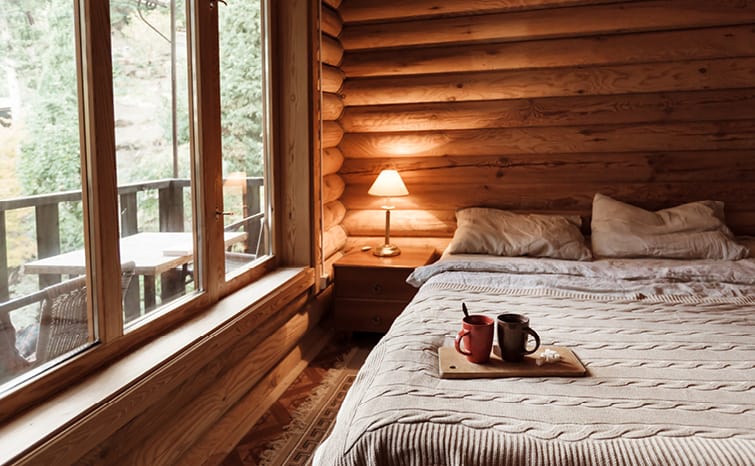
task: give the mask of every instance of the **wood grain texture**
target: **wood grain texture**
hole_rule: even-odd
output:
[[[324,262],[323,268],[323,272],[328,278],[328,284],[331,284],[334,276],[334,263],[342,258],[344,254],[342,251],[338,251],[331,256],[326,258]]]
[[[536,70],[513,70],[471,73],[460,72],[431,75],[350,79],[343,86],[342,93],[345,105],[350,106],[437,102],[476,101],[584,95],[607,95],[712,89],[750,88],[755,80],[755,58],[734,58],[666,62],[662,63],[601,66],[544,68]]]
[[[340,225],[337,225],[327,230],[323,233],[323,257],[327,258],[342,250],[346,244],[347,234],[344,228]]]
[[[321,61],[325,64],[337,67],[341,64],[344,53],[344,50],[339,40],[326,35],[323,35],[321,39]]]
[[[407,186],[418,184],[443,184],[452,185],[459,180],[473,180],[480,183],[541,184],[572,182],[576,183],[589,182],[599,179],[605,183],[702,182],[719,179],[726,179],[741,183],[755,183],[755,167],[752,150],[733,151],[643,152],[549,154],[513,154],[496,157],[469,155],[462,156],[352,159],[346,160],[340,173],[347,185],[357,184],[370,185],[381,169],[390,168],[398,170]]]
[[[333,8],[323,5],[321,12],[320,27],[322,32],[334,38],[339,38],[340,35],[343,28],[343,23],[337,10]]]
[[[347,77],[341,89],[345,109],[339,121],[345,133],[339,147],[345,158],[340,171],[347,186],[341,199],[348,211],[343,223],[349,233],[348,249],[356,238],[381,237],[380,200],[365,194],[378,171],[390,167],[400,171],[411,195],[395,200],[393,239],[446,238],[455,226],[452,213],[458,207],[486,205],[522,211],[559,212],[589,216],[593,194],[601,192],[642,207],[656,209],[699,199],[724,200],[729,222],[735,231],[754,233],[755,139],[755,3],[725,0],[721,2],[654,0],[631,2],[470,1],[420,0],[415,2],[348,0],[340,10],[345,25],[340,37],[347,50],[342,65]]]
[[[346,27],[340,39],[345,50],[373,49],[489,41],[494,42],[556,38],[587,35],[614,34],[744,24],[755,22],[755,3],[721,3],[708,0],[687,0],[683,2],[668,0],[623,3],[618,5],[604,5],[517,12],[508,12],[478,16],[466,16],[385,23],[355,25]]]
[[[325,231],[341,223],[345,217],[346,209],[344,205],[340,201],[336,200],[325,204],[323,207],[323,227]]]
[[[384,106],[366,106],[347,109],[339,122],[345,132],[384,132],[445,130],[576,125],[589,125],[599,121],[603,124],[613,124],[682,121],[706,121],[748,119],[755,118],[755,87],[750,89],[603,96],[559,97],[527,99],[490,100],[483,102],[457,102]]]
[[[211,383],[197,395],[192,387],[199,384],[195,381],[185,390],[177,389],[169,400],[165,400],[162,411],[154,412],[151,419],[144,419],[141,427],[139,422],[130,424],[119,437],[119,441],[107,451],[114,460],[108,461],[100,455],[100,459],[107,463],[123,462],[131,464],[173,464],[214,424],[219,421],[227,409],[234,404],[291,350],[320,317],[297,312],[308,299],[304,297],[289,308],[285,318],[274,327],[268,323],[260,329],[267,338],[260,339],[253,344],[238,342],[226,357],[233,360],[233,355],[245,353],[245,357],[231,368],[212,377],[210,370],[202,370],[202,378],[210,379]],[[148,426],[161,426],[161,435],[154,435]],[[222,359],[210,365],[222,365]],[[190,405],[193,409],[184,409]]]
[[[275,402],[322,349],[332,337],[333,333],[314,327],[290,353],[232,408],[187,451],[176,463],[184,465],[215,465],[221,462],[264,414],[271,405]]]
[[[160,401],[171,399],[173,390],[189,379],[201,368],[217,360],[242,336],[253,336],[260,328],[260,323],[269,319],[282,318],[284,308],[313,285],[314,275],[310,269],[297,274],[281,289],[272,292],[266,290],[262,298],[235,315],[231,314],[225,324],[184,350],[168,363],[158,366],[146,376],[136,381],[126,389],[98,404],[64,429],[54,433],[53,438],[29,452],[18,464],[73,464],[95,446],[101,451],[105,450],[111,441],[117,443],[116,432],[141,416],[149,420],[163,411]],[[141,349],[135,352],[149,353],[149,358],[164,358],[166,348],[172,348],[175,340],[181,341],[184,332],[193,333],[194,329],[181,327],[169,341],[157,341],[150,343],[147,350]],[[132,372],[129,365],[144,366],[144,354],[133,359],[124,364],[104,369],[101,378],[122,380]],[[96,378],[85,382],[88,386],[81,387],[80,396],[86,397],[99,390],[102,383]],[[67,408],[79,405],[76,392],[64,395]],[[197,318],[199,326],[212,319],[204,315]],[[147,433],[154,433],[153,429],[161,429],[161,425],[153,423]],[[234,308],[239,304],[231,299],[230,306]],[[247,299],[255,294],[245,293]],[[157,411],[150,412],[150,406]],[[196,380],[200,387],[203,382]],[[243,294],[237,301],[244,299]]]
[[[342,113],[343,113],[344,105],[342,98],[338,94],[328,93],[322,93],[322,119],[328,121],[333,121],[338,120]]]
[[[597,180],[592,183],[510,184],[506,183],[480,184],[471,179],[465,183],[458,183],[454,190],[442,184],[413,185],[410,189],[410,195],[392,200],[398,210],[406,209],[413,210],[420,206],[427,210],[455,209],[472,206],[486,206],[523,211],[578,212],[583,215],[589,214],[594,193],[599,192],[620,200],[633,203],[643,208],[655,210],[690,201],[710,199],[725,199],[727,212],[752,210],[752,205],[750,201],[755,193],[755,183],[734,184],[727,182],[689,183],[605,183]],[[381,199],[365,194],[369,185],[348,185],[341,199],[349,213],[353,210],[380,210]]]
[[[322,121],[322,146],[324,149],[338,146],[343,138],[344,132],[339,123],[332,121]]]
[[[391,242],[401,248],[412,247],[431,247],[435,248],[436,252],[440,253],[446,248],[450,241],[449,237],[398,237],[391,236]],[[348,236],[344,251],[351,251],[366,246],[374,247],[383,244],[384,240],[384,236]]]
[[[325,176],[337,173],[340,169],[343,163],[344,159],[343,155],[337,147],[333,147],[324,149],[322,155],[322,175]]]
[[[344,191],[345,187],[345,183],[341,176],[337,174],[323,176],[322,189],[322,202],[325,204],[339,199]]]
[[[276,45],[273,64],[275,72],[274,105],[279,124],[275,125],[276,159],[276,185],[281,190],[276,207],[277,222],[273,245],[283,265],[310,265],[313,255],[312,207],[314,187],[320,181],[312,173],[314,126],[318,120],[313,119],[314,106],[313,83],[313,37],[315,30],[310,11],[311,3],[304,0],[289,0],[277,2],[272,2]]]
[[[322,0],[322,3],[331,7],[332,8],[337,10],[340,6],[342,2],[342,0]]]
[[[499,156],[510,154],[543,153],[635,152],[661,150],[691,151],[696,150],[725,150],[750,149],[755,147],[755,120],[650,124],[643,124],[516,128],[442,131],[415,133],[351,133],[344,136],[340,146],[346,158],[442,156],[458,156],[468,154]]]
[[[392,210],[391,215],[391,235],[416,237],[433,236],[452,236],[455,226],[455,210]],[[385,210],[378,210],[352,210],[347,213],[343,221],[343,226],[349,235],[366,236],[378,236],[385,233]]]
[[[636,62],[665,62],[677,60],[722,58],[751,55],[755,41],[755,30],[750,26],[727,27],[615,35],[505,43],[491,43],[423,48],[408,48],[397,54],[395,50],[379,50],[348,54],[340,65],[348,77],[367,77],[374,76],[483,71],[574,66],[626,64]]]
[[[620,2],[625,0],[467,0],[463,1],[447,0],[347,0],[340,10],[345,22],[403,20],[409,18],[439,16],[464,15],[533,9],[545,9],[551,7],[559,7],[573,5],[612,3]]]
[[[345,75],[340,68],[323,64],[321,68],[321,89],[323,92],[334,93],[338,93],[342,86],[344,81]]]

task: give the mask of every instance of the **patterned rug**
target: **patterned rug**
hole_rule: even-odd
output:
[[[221,464],[225,466],[290,466],[309,465],[316,448],[330,431],[341,403],[368,353],[377,341],[375,336],[357,336],[352,339],[342,339],[328,345],[260,419]]]

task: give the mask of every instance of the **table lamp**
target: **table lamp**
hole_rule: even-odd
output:
[[[408,191],[404,183],[399,174],[396,170],[383,170],[368,190],[368,195],[379,196],[386,198],[385,205],[381,206],[386,210],[385,231],[385,244],[378,247],[373,250],[373,254],[377,256],[384,257],[396,256],[400,254],[399,248],[395,245],[390,244],[390,212],[394,207],[391,203],[390,198],[409,195]]]

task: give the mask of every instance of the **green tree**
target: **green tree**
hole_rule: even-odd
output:
[[[243,171],[249,176],[262,176],[264,167],[263,148],[263,51],[261,39],[260,0],[235,0],[226,6],[221,5],[219,14],[221,79],[221,118],[223,129],[222,139],[223,145],[224,173]]]

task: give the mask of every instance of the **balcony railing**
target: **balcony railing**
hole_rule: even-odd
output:
[[[35,213],[35,223],[37,254],[37,260],[61,254],[59,211],[60,204],[82,202],[81,190],[61,192],[0,200],[0,303],[8,304],[11,293],[9,280],[8,253],[6,223],[6,213],[13,210],[33,208]],[[184,189],[191,187],[189,179],[164,179],[119,186],[118,191],[120,203],[121,236],[126,237],[139,232],[138,211],[138,193],[156,190],[158,195],[157,218],[160,232],[177,232],[184,231],[185,220]],[[259,220],[262,216],[260,191],[264,180],[261,176],[245,178],[245,189],[242,190],[244,207],[243,218],[225,227],[227,231],[239,230],[247,233],[247,249],[254,253],[261,230],[261,224]],[[53,275],[39,275],[39,289],[61,281],[61,277]],[[18,302],[19,306],[0,306],[5,313],[27,304],[28,299],[15,298],[13,302]]]

